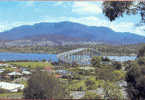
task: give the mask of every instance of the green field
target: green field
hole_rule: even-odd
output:
[[[21,99],[23,97],[23,93],[21,92],[14,93],[16,92],[12,93],[1,93],[0,95],[0,99]]]
[[[10,62],[8,63],[13,65],[25,67],[34,68],[40,67],[41,68],[48,66],[53,67],[50,63],[46,62]]]

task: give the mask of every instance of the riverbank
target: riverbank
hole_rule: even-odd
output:
[[[0,52],[7,52],[22,53],[41,53],[52,54],[56,54],[71,50],[78,48],[93,48],[100,52],[101,52],[102,56],[129,56],[133,54],[136,55],[138,51],[142,46],[142,44],[140,45],[135,45],[119,46],[115,46],[109,45],[99,44],[97,45],[93,45],[95,46],[89,45],[67,45],[61,46],[63,45],[57,46],[34,46],[30,47],[32,46],[18,47],[2,47],[0,48]]]

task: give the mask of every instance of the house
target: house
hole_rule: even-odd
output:
[[[46,70],[49,71],[53,70],[52,69],[52,68],[48,66],[47,66],[43,68]]]
[[[12,65],[9,66],[14,69],[16,68],[18,68]]]
[[[16,67],[15,72],[20,72],[21,71],[18,67],[17,69]]]
[[[1,70],[0,69],[0,73],[3,73],[5,71]]]
[[[61,75],[56,74],[55,77],[57,78],[61,78],[63,76]]]
[[[8,64],[7,64],[0,62],[0,66],[4,66],[8,67]]]
[[[24,85],[22,84],[11,83],[5,82],[0,82],[0,88],[8,90],[11,92],[18,92],[19,89],[23,90],[24,89]]]
[[[22,74],[18,72],[11,72],[7,74],[10,76],[21,76]]]
[[[28,69],[29,68],[22,67],[18,68],[22,71],[27,71]]]
[[[57,70],[55,71],[57,74],[66,75],[71,75],[72,73],[66,70]]]
[[[53,73],[53,71],[52,67],[48,66],[47,66],[43,68],[45,69],[44,70],[50,73]]]
[[[4,72],[5,70],[3,67],[1,70],[0,68],[0,73]]]
[[[109,61],[101,61],[100,64],[107,65],[111,65],[113,63]]]
[[[19,72],[11,72],[6,75],[8,75],[11,80],[12,78],[12,80],[16,78],[20,78],[23,74],[22,74]]]
[[[25,75],[29,75],[33,74],[29,71],[24,71],[26,70],[22,71],[22,74]]]

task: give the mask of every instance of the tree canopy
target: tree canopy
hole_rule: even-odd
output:
[[[31,76],[31,77],[28,81],[28,85],[24,90],[24,98],[27,99],[57,99],[64,98],[65,92],[65,90],[61,83],[62,82],[60,82],[52,75],[48,75],[48,73],[47,72],[37,71]]]
[[[141,50],[140,48],[140,51],[139,51],[137,60],[130,64],[130,68],[129,68],[127,73],[126,76],[125,80],[127,81],[127,91],[129,96],[131,100],[144,100],[145,98],[145,60],[144,56],[145,58],[144,52],[145,54],[145,50],[144,46]]]
[[[123,17],[124,14],[131,15],[139,14],[141,18],[141,23],[143,23],[144,25],[145,21],[145,2],[141,1],[136,2],[134,1],[104,1],[103,4],[103,13],[104,13],[106,17],[108,17],[110,21],[114,21],[115,19],[119,17]]]
[[[132,68],[128,71],[126,76],[127,86],[127,91],[129,96],[131,100],[144,100],[145,98],[145,76],[144,78],[145,74],[145,65],[141,66],[132,66]]]

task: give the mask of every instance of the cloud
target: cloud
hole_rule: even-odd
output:
[[[19,22],[9,23],[5,22],[7,23],[0,23],[0,32],[6,31],[19,26],[24,25],[32,25],[36,23],[37,22]]]
[[[103,2],[81,2],[75,1],[77,2],[73,2],[72,8],[72,12],[82,15],[87,15],[90,14],[88,15],[93,14],[97,14],[102,13],[101,3]]]
[[[28,1],[30,0],[23,2],[24,1],[18,2],[18,6],[25,7],[31,7],[35,6],[35,1],[34,0]]]
[[[58,2],[54,2],[53,6],[59,6],[68,7],[72,6],[72,2],[71,1],[67,2],[69,1],[56,1]]]
[[[7,30],[8,28],[6,25],[0,24],[0,32]]]
[[[35,5],[35,1],[33,0],[31,1],[26,2],[26,5],[24,6],[30,7],[31,5],[31,7]]]
[[[68,19],[69,21],[76,22],[90,26],[98,26],[98,27],[100,26],[107,27],[113,30],[113,31],[120,32],[129,32],[144,36],[145,36],[145,31],[142,29],[145,29],[145,26],[136,27],[135,23],[131,22],[109,22],[111,21],[101,19],[97,17],[91,16],[87,17],[83,17],[77,18],[72,17]]]

